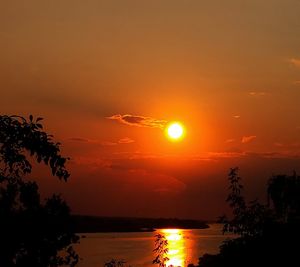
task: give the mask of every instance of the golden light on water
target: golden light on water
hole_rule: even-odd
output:
[[[166,267],[171,266],[171,265],[175,267],[180,266],[182,267],[185,266],[186,256],[185,248],[185,244],[183,236],[183,231],[179,229],[163,229],[161,232],[165,237],[168,242],[168,251],[167,256],[169,259],[166,263]]]

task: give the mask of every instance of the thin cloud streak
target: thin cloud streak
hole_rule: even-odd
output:
[[[260,91],[252,91],[248,93],[250,94],[248,95],[255,97],[260,97],[265,96],[268,94],[266,92]]]
[[[72,137],[66,140],[68,141],[82,143],[92,144],[96,145],[107,146],[113,146],[118,144],[116,142],[106,141],[102,141],[89,139],[78,137]]]
[[[115,142],[116,141],[102,141],[89,139],[85,138],[77,137],[70,137],[72,138],[68,138],[67,141],[81,143],[92,144],[104,146],[114,146],[120,144],[129,144],[135,142],[134,140],[128,137],[122,138]]]
[[[255,138],[256,140],[256,136],[254,135],[250,135],[252,136],[243,136],[241,142],[244,143],[248,143],[254,140]]]
[[[126,137],[121,139],[117,142],[120,144],[129,144],[135,142],[133,139]]]
[[[293,58],[289,59],[289,62],[295,66],[296,67],[300,67],[300,59],[298,58]]]
[[[124,115],[118,114],[105,118],[112,120],[115,120],[123,124],[140,127],[158,128],[162,129],[166,126],[167,122],[166,120],[161,120],[150,117],[136,115],[126,114]]]

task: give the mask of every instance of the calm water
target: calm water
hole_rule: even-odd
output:
[[[156,267],[151,263],[155,256],[153,252],[155,241],[155,232],[139,233],[104,233],[86,234],[86,238],[82,238],[80,244],[75,247],[82,259],[79,265],[81,267],[103,267],[104,263],[112,259],[123,260],[129,265],[133,267]],[[212,224],[209,229],[184,230],[180,229],[163,229],[157,231],[165,235],[169,245],[168,246],[169,250],[168,257],[170,260],[166,265],[182,266],[186,266],[190,263],[197,263],[199,257],[205,253],[217,253],[219,246],[224,239],[234,237],[229,235],[223,236],[221,232],[223,226],[216,224]]]

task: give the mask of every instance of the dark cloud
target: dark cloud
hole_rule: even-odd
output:
[[[123,115],[119,114],[117,114],[106,118],[108,119],[115,120],[121,123],[133,126],[143,127],[158,128],[162,129],[166,126],[167,122],[166,120],[161,120],[150,117],[140,116],[127,114]]]

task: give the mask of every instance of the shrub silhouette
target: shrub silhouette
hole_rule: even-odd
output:
[[[62,265],[75,266],[79,258],[71,245],[77,242],[78,238],[72,230],[72,225],[69,207],[63,199],[58,195],[54,195],[42,202],[38,190],[38,186],[35,182],[27,181],[24,179],[32,170],[32,165],[29,160],[33,157],[37,163],[42,162],[48,165],[53,175],[62,180],[67,181],[69,174],[65,167],[68,158],[65,158],[60,155],[60,144],[53,141],[53,137],[42,130],[41,117],[34,120],[31,115],[28,120],[19,116],[12,116],[0,115],[0,219],[0,266],[10,267],[14,266],[27,267],[61,266]]]
[[[126,261],[122,260],[112,259],[111,260],[105,263],[104,266],[105,267],[126,267],[126,266],[130,267],[130,265],[126,265]]]
[[[169,259],[167,256],[168,252],[168,242],[166,238],[163,234],[157,233],[155,236],[155,247],[153,251],[156,255],[155,259],[151,262],[154,264],[156,264],[160,267],[166,267],[166,264]]]
[[[292,176],[286,175],[274,175],[270,178],[268,186],[268,199],[269,205],[273,204],[272,205],[278,219],[284,222],[295,222],[300,221],[300,176],[297,175],[295,171]]]
[[[227,201],[232,209],[233,218],[231,220],[222,215],[221,220],[224,224],[223,232],[229,232],[238,234],[239,238],[225,241],[220,247],[220,253],[216,255],[205,254],[199,260],[199,267],[234,267],[241,266],[245,267],[256,266],[300,266],[300,259],[298,255],[298,244],[300,236],[299,204],[299,178],[294,172],[294,176],[279,175],[271,177],[269,181],[268,188],[269,203],[273,205],[265,205],[260,203],[256,200],[246,203],[242,193],[243,187],[241,183],[241,179],[238,175],[238,168],[232,168],[229,173],[229,193]]]

